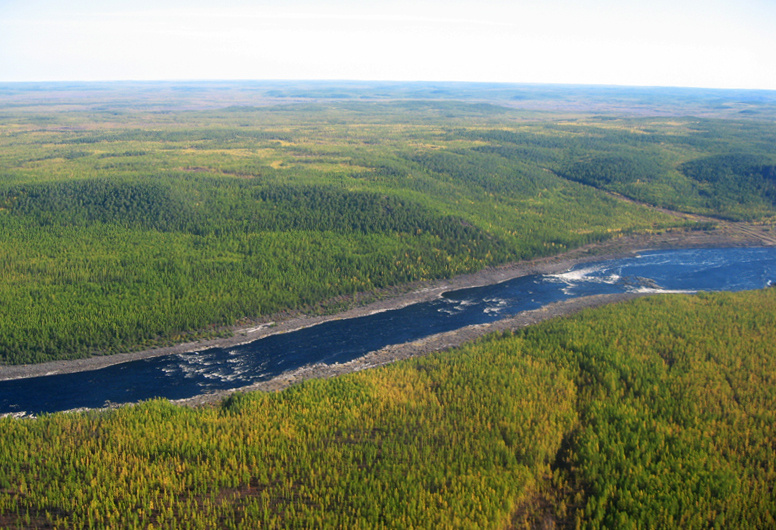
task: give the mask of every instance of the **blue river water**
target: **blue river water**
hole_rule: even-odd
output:
[[[129,362],[93,371],[0,381],[0,413],[35,414],[139,401],[157,397],[180,399],[218,390],[243,387],[306,365],[344,363],[388,345],[401,343],[470,325],[490,322],[554,302],[587,295],[627,292],[667,292],[732,291],[763,288],[776,282],[776,248],[731,248],[658,251],[644,252],[634,257],[583,264],[561,274],[527,276],[488,286],[452,291],[435,300],[353,319],[336,320],[292,332],[270,336],[236,347],[211,349]]]

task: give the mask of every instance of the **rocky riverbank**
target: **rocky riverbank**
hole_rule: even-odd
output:
[[[624,256],[646,249],[740,246],[764,246],[776,244],[768,227],[759,228],[746,225],[745,229],[739,229],[732,223],[724,223],[715,231],[681,231],[650,235],[627,236],[583,247],[556,256],[508,264],[449,279],[418,283],[409,286],[407,292],[388,297],[332,315],[318,316],[301,315],[243,328],[235,328],[232,337],[188,343],[136,352],[32,365],[0,367],[0,380],[13,379],[100,369],[112,365],[145,358],[202,350],[213,347],[227,347],[256,340],[272,334],[285,333],[331,320],[352,318],[376,312],[399,308],[408,305],[437,298],[447,291],[496,283],[531,274],[548,274],[562,272],[580,263]],[[488,325],[472,326],[405,344],[391,346],[342,365],[314,365],[281,375],[274,379],[243,389],[276,390],[310,377],[329,377],[384,364],[406,358],[456,346],[490,332],[517,328],[560,315],[568,314],[583,308],[633,297],[633,294],[590,297],[551,305],[539,310],[531,311]],[[185,402],[195,404],[221,399],[221,394],[195,397]]]

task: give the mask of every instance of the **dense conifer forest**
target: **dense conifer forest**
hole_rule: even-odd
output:
[[[647,204],[734,220],[772,221],[776,196],[773,122],[761,119],[770,107],[751,94],[726,107],[714,103],[713,92],[684,93],[658,90],[650,97],[638,90],[618,94],[609,89],[569,89],[451,84],[443,88],[401,84],[367,88],[343,84],[339,93],[327,84],[293,87],[203,84],[200,88],[144,84],[4,85],[0,91],[0,364],[18,364],[105,354],[230,333],[231,327],[287,310],[322,311],[328,300],[420,280],[447,277],[492,265],[550,254],[633,232],[661,231],[693,224],[620,198],[626,196]],[[704,118],[623,115],[611,112],[517,110],[508,105],[543,99],[556,106],[575,105],[587,98],[599,110],[605,100],[677,111],[682,100]]]
[[[283,311],[330,312],[344,298],[414,281],[446,277],[636,233],[707,229],[717,220],[772,224],[776,218],[776,133],[772,92],[410,83],[212,83],[0,84],[0,365],[87,357],[231,333],[232,326],[257,322]],[[117,408],[0,420],[0,528],[488,528],[521,527],[642,528],[775,527],[776,516],[776,288],[753,292],[656,296],[588,311],[521,330],[490,336],[463,347],[329,380],[311,380],[276,393],[238,393],[215,405],[191,409],[159,399]]]
[[[9,527],[340,528],[489,528],[555,525],[588,528],[768,528],[776,525],[776,350],[776,289],[731,294],[665,295],[604,307],[503,335],[493,335],[462,348],[328,380],[312,380],[275,394],[235,394],[218,406],[193,410],[159,400],[113,410],[54,414],[32,420],[0,419],[0,525]]]

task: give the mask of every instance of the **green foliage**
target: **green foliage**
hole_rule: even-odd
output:
[[[127,227],[135,227],[162,231],[183,230],[193,221],[191,209],[180,195],[173,188],[169,182],[143,181],[129,182],[99,178],[83,181],[76,180],[11,186],[0,195],[0,203],[13,213],[21,217],[29,219],[40,225],[86,226],[96,223],[117,223]]]
[[[7,111],[0,134],[0,362],[24,363],[101,354],[226,333],[235,324],[289,310],[317,311],[328,300],[418,280],[447,277],[503,262],[545,255],[632,231],[661,229],[684,224],[663,214],[615,200],[597,190],[565,180],[527,160],[486,152],[483,141],[475,138],[482,125],[514,127],[519,115],[486,104],[408,102],[391,104],[305,105],[181,112],[63,112],[48,108]],[[556,128],[537,123],[520,137],[553,136]]]
[[[644,157],[640,158],[620,156],[605,156],[579,161],[574,164],[563,174],[568,178],[598,187],[605,187],[617,184],[628,184],[641,181],[651,181],[656,179],[662,171],[660,167],[653,159]]]
[[[469,93],[474,87],[437,87],[439,101],[431,101],[426,85],[385,87],[386,93],[417,94],[424,101],[389,101],[373,92],[364,93],[369,103],[350,96],[335,104],[304,103],[266,107],[227,104],[241,93],[214,86],[175,90],[163,101],[146,86],[131,95],[106,85],[90,95],[90,104],[74,109],[56,99],[36,101],[37,87],[0,91],[1,102],[34,99],[35,105],[3,105],[0,126],[0,363],[24,363],[116,352],[231,332],[231,326],[290,310],[322,311],[329,300],[413,281],[446,277],[505,262],[547,255],[624,234],[681,227],[706,228],[616,198],[611,191],[654,205],[736,219],[770,219],[776,214],[772,154],[776,133],[772,122],[679,118],[644,118],[528,114],[487,103],[452,101],[454,94]],[[189,98],[200,92],[221,97],[212,100],[228,108],[203,110]],[[516,97],[506,86],[476,86],[484,94]],[[677,94],[654,94],[661,105],[676,105]],[[329,85],[307,89],[333,95]],[[521,93],[539,95],[544,92],[524,87]],[[263,85],[250,90],[277,90]],[[190,110],[173,110],[178,103]]]
[[[764,123],[748,122],[693,121],[661,123],[654,120],[648,123],[623,121],[620,127],[605,126],[598,130],[588,127],[586,136],[566,137],[568,158],[555,163],[546,162],[564,177],[599,188],[613,191],[643,202],[685,211],[738,220],[756,220],[774,215],[776,208],[776,189],[773,180],[775,173],[771,147],[767,142],[774,140],[774,131]],[[750,154],[733,154],[738,150]]]
[[[661,296],[594,310],[513,333],[492,336],[458,349],[329,380],[313,380],[275,394],[235,394],[214,408],[189,409],[158,400],[112,410],[50,415],[36,419],[0,418],[0,521],[5,525],[75,527],[351,527],[501,527],[541,521],[585,527],[772,527],[776,521],[776,456],[773,451],[776,423],[776,289],[756,292],[687,296]]]
[[[680,165],[679,169],[687,176],[697,181],[717,184],[727,181],[732,183],[739,179],[754,180],[776,180],[776,165],[769,163],[768,159],[762,156],[739,154],[732,155],[718,155],[690,161]]]
[[[257,218],[251,220],[259,230],[320,230],[324,231],[373,233],[390,232],[405,234],[430,233],[451,244],[469,243],[474,247],[488,245],[487,238],[483,231],[468,224],[463,218],[435,214],[419,204],[402,199],[398,197],[358,191],[354,192],[319,188],[311,186],[303,187],[274,186],[257,191],[257,198],[264,203],[257,208]],[[500,241],[490,244],[493,251],[497,251]]]
[[[577,377],[579,426],[568,435],[568,447],[561,455],[560,469],[587,497],[576,517],[588,527],[669,527],[698,528],[730,526],[764,528],[776,524],[776,496],[771,485],[776,478],[776,457],[772,447],[776,434],[776,331],[776,289],[758,292],[650,298],[622,307],[609,307],[565,321],[555,322],[524,333],[537,345],[561,345],[556,357],[580,368]]]
[[[100,85],[84,99],[65,86],[56,97],[39,86],[0,87],[0,363],[26,363],[107,353],[224,333],[235,323],[290,309],[308,310],[333,297],[424,279],[447,277],[502,262],[545,255],[622,234],[688,225],[663,214],[613,198],[612,191],[650,204],[733,219],[769,219],[776,213],[773,152],[776,136],[768,95],[733,93],[695,91],[690,109],[728,119],[686,118],[688,92],[486,85],[387,84],[367,87],[321,83],[291,88],[266,84],[166,87],[163,101],[153,85],[132,86]],[[0,527],[505,527],[549,521],[585,527],[775,527],[776,290],[763,292],[651,298],[480,341],[464,348],[334,380],[310,382],[276,394],[237,394],[218,407],[193,410],[158,401],[107,411],[52,415],[33,420],[0,419]],[[554,109],[593,105],[608,115],[528,114],[491,104],[457,101],[485,95],[494,102],[550,101]],[[609,112],[611,104],[660,109],[674,118],[630,118]],[[246,105],[245,90],[265,97],[306,99],[309,103],[268,107]],[[340,98],[337,104],[315,104],[315,98]]]
[[[104,413],[50,416],[32,421],[0,420],[0,429],[6,441],[0,451],[1,475],[9,477],[9,488],[0,493],[0,516],[29,513],[33,521],[61,526],[154,526],[307,528],[314,526],[361,528],[388,527],[485,527],[507,519],[516,500],[526,495],[538,471],[544,469],[561,442],[561,430],[574,420],[571,381],[561,378],[531,379],[523,384],[513,384],[525,373],[549,370],[515,355],[513,344],[505,347],[483,359],[481,349],[464,352],[458,360],[431,358],[363,376],[310,382],[275,395],[250,394],[233,396],[220,407],[194,411],[158,401]],[[500,389],[485,396],[476,391],[481,385]]]
[[[701,194],[707,197],[708,203],[717,210],[724,212],[737,212],[733,217],[748,218],[756,218],[761,202],[776,204],[776,166],[770,158],[764,156],[741,154],[731,154],[706,157],[689,161],[680,165],[679,169],[683,174],[697,183]]]

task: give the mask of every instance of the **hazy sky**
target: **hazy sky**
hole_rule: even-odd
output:
[[[339,79],[480,81],[644,85],[776,89],[776,0],[306,0],[184,0],[0,0],[0,81],[183,79]]]

